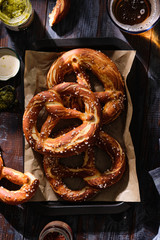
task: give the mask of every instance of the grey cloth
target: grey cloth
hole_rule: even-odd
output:
[[[153,170],[149,171],[149,173],[151,176],[155,184],[156,188],[160,195],[160,167],[158,168],[157,168]],[[159,229],[158,234],[152,239],[155,240],[160,240],[160,226]]]
[[[153,170],[149,171],[149,173],[151,176],[154,182],[158,192],[159,192],[160,195],[160,167],[157,168]]]

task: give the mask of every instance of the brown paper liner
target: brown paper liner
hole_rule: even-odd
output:
[[[122,113],[114,122],[106,126],[105,127],[105,131],[117,140],[125,150],[127,163],[127,169],[121,180],[117,183],[109,188],[102,191],[95,196],[91,201],[113,201],[136,202],[140,201],[139,187],[136,170],[136,162],[134,148],[129,130],[130,123],[132,118],[132,110],[133,112],[132,104],[129,92],[126,84],[126,80],[131,68],[135,57],[136,51],[127,51],[117,50],[115,51],[102,51],[110,57],[117,66],[123,77],[126,89],[127,103],[127,107],[126,112]],[[60,53],[54,52],[48,52],[26,51],[25,58],[24,86],[25,96],[25,107],[31,98],[37,93],[47,89],[46,84],[46,76],[49,69],[54,60],[56,60]],[[35,175],[39,179],[40,183],[39,189],[34,196],[31,201],[55,201],[59,200],[51,188],[46,178],[44,173],[42,164],[43,158],[40,154],[35,152],[30,148],[26,140],[25,142],[24,165],[25,172],[28,171]],[[100,151],[98,156],[98,160],[100,163],[102,169],[103,167],[103,161],[101,161],[102,156]]]

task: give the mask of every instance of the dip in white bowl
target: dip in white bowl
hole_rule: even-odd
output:
[[[0,79],[1,81],[5,81],[15,76],[18,72],[20,68],[20,61],[17,55],[12,49],[8,48],[0,48]]]

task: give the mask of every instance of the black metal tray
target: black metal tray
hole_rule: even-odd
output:
[[[79,47],[86,47],[99,49],[114,50],[133,50],[131,46],[127,43],[120,39],[116,38],[79,38],[77,39],[46,39],[37,41],[32,43],[32,47],[31,48],[32,50],[43,51],[53,51],[57,52],[65,50],[67,50]]]
[[[116,203],[110,202],[94,202],[88,201],[80,203],[73,203],[53,201],[49,201],[47,202],[42,202],[28,203],[33,209],[37,211],[42,215],[53,216],[58,215],[56,216],[65,215],[77,215],[102,214],[115,214],[120,213],[127,210],[128,209],[132,206],[132,203],[122,202],[114,202]]]
[[[128,89],[130,93],[133,105],[133,114],[130,129],[131,134],[135,150],[136,157],[137,171],[140,171],[138,161],[139,163],[139,157],[140,155],[142,130],[144,111],[144,105],[146,89],[148,76],[147,75],[145,68],[136,55],[130,72],[127,79],[130,81],[127,81]],[[69,215],[92,214],[113,214],[122,212],[128,209],[133,203],[121,202],[100,202],[88,201],[81,203],[70,203],[63,201],[50,201],[48,202],[36,202],[28,203],[36,209],[41,214],[50,216],[55,215]],[[120,39],[114,38],[96,38],[92,39],[88,38],[82,38],[80,39],[47,39],[36,42],[32,44],[31,50],[40,51],[58,52],[67,50],[79,47],[87,47],[100,50],[133,50],[129,44],[125,42]]]

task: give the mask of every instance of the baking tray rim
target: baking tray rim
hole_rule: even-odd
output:
[[[31,205],[41,213],[45,215],[63,215],[67,214],[71,215],[88,214],[112,214],[119,213],[125,211],[130,208],[133,202],[106,202],[98,201],[98,203],[93,201],[92,202],[88,201],[81,203],[71,204],[66,201],[64,205],[62,201],[49,201],[41,202],[35,201],[37,202],[32,202],[26,203]],[[46,52],[49,51],[62,51],[67,49],[76,48],[88,47],[103,50],[104,46],[107,47],[107,50],[134,50],[129,44],[118,38],[108,37],[110,38],[83,38],[51,39],[44,39],[34,42],[29,50]],[[74,212],[70,212],[71,209],[75,211]],[[63,210],[63,212],[60,211]],[[48,202],[48,207],[47,205]]]

